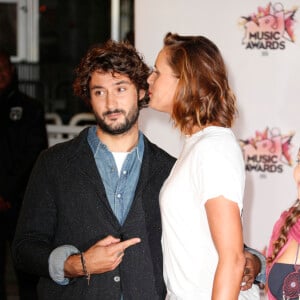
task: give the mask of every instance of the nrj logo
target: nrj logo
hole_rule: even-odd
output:
[[[298,8],[296,7],[286,10],[281,3],[274,3],[276,4],[269,3],[265,8],[261,7],[258,7],[258,12],[245,17],[246,16],[241,17],[241,25],[243,25],[245,31],[245,35],[241,44],[245,45],[245,49],[276,50],[283,50],[287,46],[285,45],[286,41],[295,42],[295,37],[293,27],[295,20],[295,15]]]
[[[247,171],[265,172],[274,173],[282,173],[284,165],[292,166],[291,151],[292,146],[291,141],[294,134],[292,133],[283,136],[278,128],[274,128],[270,130],[267,127],[263,132],[256,131],[255,136],[246,140],[240,140],[240,142],[243,152]]]

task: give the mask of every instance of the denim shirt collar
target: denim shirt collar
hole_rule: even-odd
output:
[[[96,133],[97,126],[96,125],[90,127],[88,133],[88,137],[87,135],[88,142],[92,150],[94,156],[96,155],[100,147],[110,152],[110,151],[107,147],[99,138]],[[142,161],[144,149],[144,142],[143,135],[141,131],[139,131],[138,144],[138,145],[131,150],[131,152],[136,151],[137,151],[137,157],[140,162]]]

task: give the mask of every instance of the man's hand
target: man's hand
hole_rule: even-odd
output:
[[[115,238],[112,236],[107,236],[107,237],[99,241],[87,250],[84,254],[86,265],[87,271],[91,274],[99,274],[114,270],[121,262],[127,248],[136,244],[142,241],[138,238],[134,238],[126,240],[121,242],[120,239]],[[66,261],[64,267],[66,277],[75,277],[84,275],[79,254],[75,256],[70,256]]]
[[[246,260],[241,286],[241,290],[244,291],[250,289],[252,286],[256,277],[260,271],[261,267],[261,264],[259,258],[249,252],[245,251],[244,252]]]

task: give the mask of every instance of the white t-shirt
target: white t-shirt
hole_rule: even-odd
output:
[[[221,195],[237,203],[241,212],[243,204],[243,197],[245,181],[245,168],[241,149],[231,129],[215,126],[211,126],[191,136],[187,137],[181,154],[164,184],[160,193],[160,202],[162,218],[162,244],[164,260],[164,276],[168,291],[168,295],[166,299],[181,300],[211,299],[211,294],[214,275],[218,260],[218,256],[211,237],[204,205],[207,200]]]
[[[123,164],[129,152],[112,152],[115,162],[117,166],[119,177],[120,175],[120,173],[122,169]]]

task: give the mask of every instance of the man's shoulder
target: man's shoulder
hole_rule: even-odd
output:
[[[9,107],[21,107],[25,113],[29,116],[37,114],[43,114],[44,112],[44,105],[42,101],[38,99],[32,97],[22,92],[17,89],[13,91],[9,99]]]
[[[88,129],[86,128],[79,133],[79,135],[72,139],[67,141],[56,144],[50,147],[46,150],[44,151],[43,155],[45,159],[53,161],[54,160],[58,162],[61,160],[69,160],[76,159],[80,156],[84,155],[84,151],[85,153],[89,148],[88,142],[87,139],[87,133]]]
[[[29,108],[38,109],[43,109],[43,104],[41,100],[34,98],[20,91],[18,91],[16,95],[22,102],[23,105]]]

